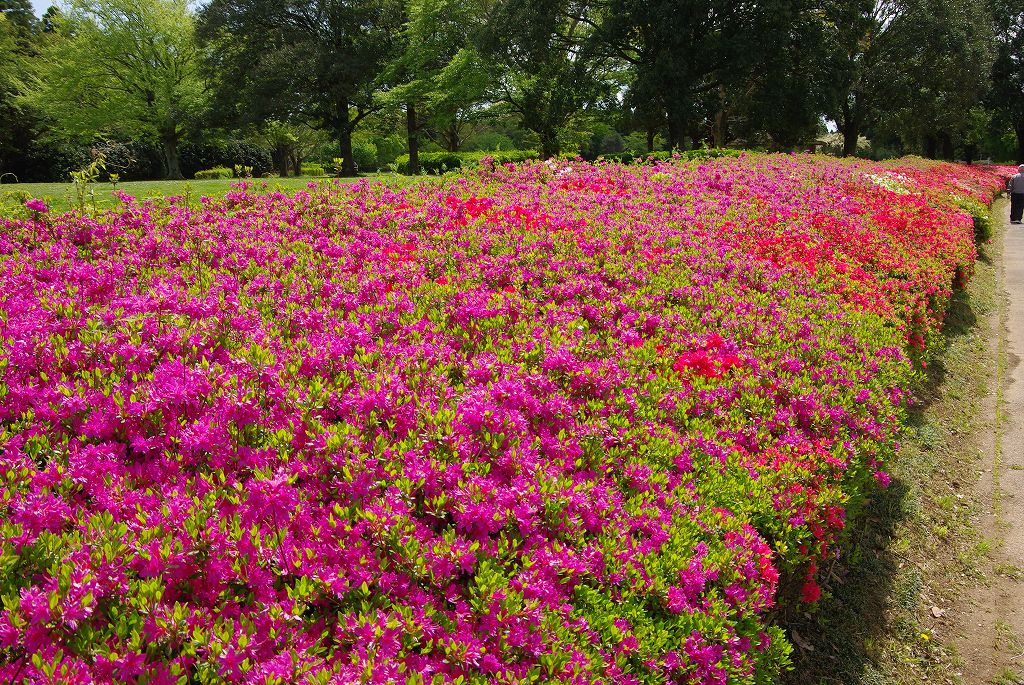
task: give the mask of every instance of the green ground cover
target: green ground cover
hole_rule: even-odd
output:
[[[67,211],[77,206],[76,194],[72,183],[21,183],[0,185],[0,216],[10,215],[21,207],[28,197],[44,199],[53,212]],[[141,199],[177,196],[188,196],[194,198],[222,195],[231,190],[231,185],[238,179],[211,179],[213,180],[149,181],[121,182],[116,188]],[[356,178],[320,178],[298,177],[255,179],[249,181],[257,184],[266,183],[268,189],[292,192],[305,188],[309,182],[332,182],[351,183],[363,178],[398,184],[408,183],[411,179],[395,174],[372,174]],[[90,188],[93,194],[87,200],[88,206],[103,209],[117,205],[117,199],[113,194],[114,186],[108,182],[93,184]]]

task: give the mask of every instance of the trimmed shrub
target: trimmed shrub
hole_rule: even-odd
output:
[[[233,682],[279,671],[283,654],[313,682],[403,682],[402,674],[439,674],[444,683],[534,682],[743,684],[778,682],[791,647],[779,620],[818,600],[833,561],[887,473],[905,411],[939,331],[955,273],[968,276],[976,256],[970,219],[950,195],[969,195],[983,204],[1005,180],[1001,171],[919,161],[883,165],[802,155],[752,155],[700,164],[592,165],[574,161],[503,166],[450,183],[421,183],[366,192],[361,186],[293,196],[240,189],[199,211],[170,201],[140,211],[131,198],[98,222],[73,216],[7,221],[0,233],[0,408],[5,434],[1,507],[0,682],[125,682],[131,672],[153,682],[220,672]]]
[[[199,180],[229,179],[233,178],[234,174],[232,169],[224,167],[218,167],[199,171],[194,174],[194,179]]]
[[[252,176],[261,176],[272,170],[273,166],[270,151],[262,146],[242,141],[230,141],[223,143],[186,143],[179,148],[181,170],[185,176],[193,175],[200,171],[223,167],[231,169],[236,165],[252,168]]]
[[[952,195],[951,198],[955,204],[969,214],[972,218],[976,243],[985,243],[991,240],[993,234],[991,213],[988,207],[979,201],[973,198],[957,195]]]
[[[301,166],[301,176],[322,176],[326,175],[325,170],[323,165],[318,163],[303,163]]]
[[[492,152],[482,151],[453,153],[449,152],[420,153],[419,157],[421,173],[439,174],[448,171],[477,167],[483,159],[490,159],[496,164],[519,163],[538,158],[538,153],[533,150],[507,150]],[[396,159],[397,170],[401,173],[409,173],[409,155],[402,155]]]
[[[663,150],[639,153],[628,151],[616,154],[603,155],[599,158],[609,162],[632,163],[638,164],[669,161],[676,155],[683,161],[701,161],[705,160],[732,157],[737,157],[745,152],[744,150],[729,148],[699,148],[685,151],[677,150],[673,151]]]

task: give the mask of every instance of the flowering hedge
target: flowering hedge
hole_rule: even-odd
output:
[[[969,277],[975,253],[971,217],[956,206],[967,197],[987,204],[1003,180],[998,171],[921,162],[874,164],[797,156],[747,156],[695,164],[591,165],[565,162],[504,167],[408,188],[318,185],[290,197],[245,185],[198,208],[123,199],[122,209],[93,218],[43,213],[0,225],[0,680],[64,682],[443,683],[749,683],[770,681],[786,663],[789,645],[766,615],[778,601],[816,601],[815,570],[840,537],[847,515],[885,475],[904,401],[940,323],[955,280]]]

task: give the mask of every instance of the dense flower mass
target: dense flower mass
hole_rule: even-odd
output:
[[[969,278],[975,253],[971,217],[956,207],[959,197],[988,202],[1001,184],[999,171],[921,162],[877,164],[810,157],[753,155],[704,163],[626,166],[557,162],[502,167],[403,189],[369,184],[316,186],[290,197],[248,185],[199,207],[133,201],[97,218],[48,214],[0,225],[0,680],[41,682],[462,683],[741,683],[768,680],[787,660],[787,640],[765,617],[778,601],[817,601],[816,568],[832,551],[850,510],[885,474],[906,397],[957,280]]]

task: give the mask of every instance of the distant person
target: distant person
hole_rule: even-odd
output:
[[[1024,163],[1018,167],[1018,173],[1012,176],[1007,183],[1007,189],[1010,193],[1011,202],[1010,219],[1010,224],[1021,224],[1024,211]]]

